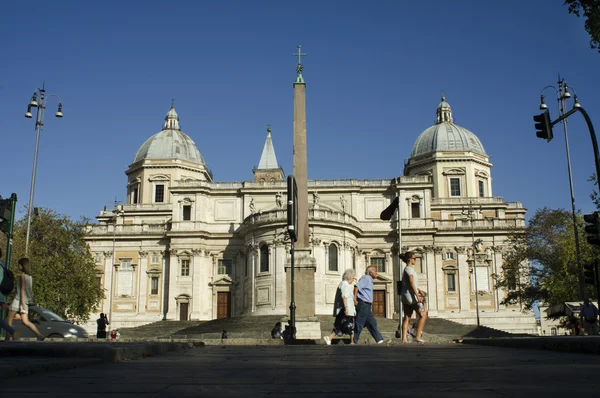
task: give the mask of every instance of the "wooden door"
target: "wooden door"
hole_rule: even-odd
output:
[[[180,320],[183,321],[187,321],[188,319],[188,315],[189,303],[181,303],[179,304],[180,308]]]
[[[231,316],[231,292],[217,292],[217,319],[226,318]]]
[[[382,317],[386,317],[386,305],[385,290],[375,290],[374,293],[372,308],[373,315]]]

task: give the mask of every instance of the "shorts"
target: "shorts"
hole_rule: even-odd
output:
[[[29,313],[29,305],[27,304],[24,305],[25,309],[24,311],[21,309],[20,300],[15,298],[16,299],[13,299],[9,308],[9,310],[14,311],[12,312],[27,314]]]
[[[424,311],[423,303],[417,303],[409,304],[404,301],[402,302],[405,315],[405,316],[412,317],[413,312],[419,313],[421,310]]]

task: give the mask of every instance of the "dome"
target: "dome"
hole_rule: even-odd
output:
[[[135,156],[133,163],[141,161],[145,159],[178,159],[196,163],[204,164],[204,160],[199,150],[196,145],[190,137],[180,130],[179,125],[179,118],[173,106],[166,115],[162,131],[152,136],[140,147]]]
[[[487,156],[482,143],[476,135],[470,131],[453,123],[452,112],[450,105],[446,102],[444,94],[442,97],[442,101],[437,108],[437,120],[436,124],[423,131],[414,144],[411,155],[413,157],[433,152],[444,151],[469,151]]]

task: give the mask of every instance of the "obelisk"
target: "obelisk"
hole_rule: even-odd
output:
[[[298,214],[297,218],[298,228],[294,254],[295,252],[295,295],[298,338],[309,338],[310,332],[319,333],[321,329],[311,323],[315,321],[308,318],[315,316],[315,282],[316,261],[310,248],[309,235],[308,192],[307,155],[306,103],[305,96],[306,85],[302,75],[303,66],[300,58],[307,55],[301,52],[301,46],[298,46],[298,52],[293,55],[298,57],[298,63],[296,68],[297,76],[293,85],[294,91],[293,172],[296,182],[298,196],[297,201]],[[286,266],[288,291],[288,298],[290,298],[290,279],[289,267]],[[319,331],[313,330],[315,326]],[[316,338],[320,340],[320,335]]]

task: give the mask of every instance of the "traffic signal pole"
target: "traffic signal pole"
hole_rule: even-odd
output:
[[[9,230],[7,236],[6,254],[5,265],[8,270],[10,265],[12,246],[14,224],[15,218],[17,198],[17,194],[13,192],[10,198],[11,216]]]

